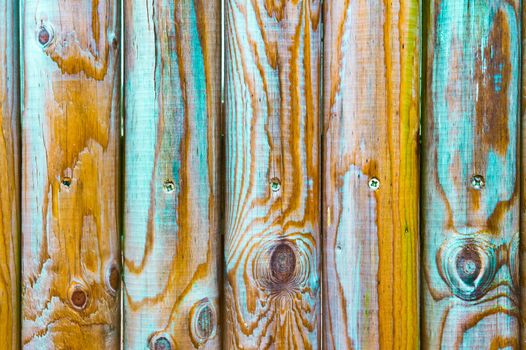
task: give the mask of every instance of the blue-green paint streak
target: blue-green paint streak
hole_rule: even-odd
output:
[[[508,256],[514,236],[518,229],[518,135],[521,27],[520,22],[520,2],[490,1],[464,1],[444,0],[431,2],[428,6],[428,61],[425,92],[427,110],[424,121],[423,187],[424,263],[423,287],[424,291],[424,346],[432,348],[486,348],[493,342],[499,341],[500,346],[515,346],[518,342],[518,287],[512,253]],[[455,283],[456,288],[474,291],[474,300],[462,300],[449,283]],[[474,281],[462,276],[461,266],[477,266]],[[472,188],[471,179],[475,175],[483,175],[486,186],[479,190]],[[502,252],[499,258],[486,254],[492,250]],[[495,274],[484,274],[494,269]]]

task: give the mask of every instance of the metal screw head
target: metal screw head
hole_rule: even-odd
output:
[[[173,181],[171,180],[166,180],[163,185],[164,190],[166,193],[170,193],[174,191],[175,189],[175,185]]]
[[[472,188],[476,190],[480,190],[484,188],[485,186],[485,181],[483,176],[479,175],[474,175],[471,179],[471,184]]]
[[[275,192],[279,191],[281,186],[281,183],[279,179],[275,177],[270,180],[271,191]]]
[[[368,184],[369,188],[374,191],[378,190],[380,186],[380,182],[376,177],[372,177],[369,181]]]

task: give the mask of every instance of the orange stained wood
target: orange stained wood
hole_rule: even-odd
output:
[[[23,106],[22,125],[22,260],[22,344],[25,349],[117,349],[119,345],[119,294],[120,268],[118,191],[119,187],[119,102],[120,68],[119,17],[118,2],[111,0],[87,0],[68,2],[53,0],[37,1],[29,0],[22,3],[23,32],[22,37]]]
[[[19,82],[17,14],[14,1],[9,0],[0,0],[0,350],[14,350],[19,349],[19,242],[19,197],[20,193],[19,150]]]
[[[124,348],[131,349],[173,350],[178,349],[216,349],[220,348],[222,327],[220,316],[219,283],[221,274],[220,227],[221,190],[219,180],[220,135],[221,21],[220,0],[167,0],[153,1],[131,0],[125,2],[125,79],[126,83],[125,106],[125,125],[124,223],[126,234],[124,244]]]
[[[419,2],[415,0],[392,1],[326,1],[324,11],[324,128],[323,201],[324,273],[323,343],[325,349],[417,349],[419,345],[418,239],[419,225],[418,135],[419,127]]]
[[[320,104],[321,2],[301,0],[287,1],[247,1],[229,0],[225,4],[226,31],[225,92],[225,139],[226,143],[225,164],[225,293],[225,315],[224,348],[232,349],[320,349],[321,324],[320,235],[320,176],[319,172]]]

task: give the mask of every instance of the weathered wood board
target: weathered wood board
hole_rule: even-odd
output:
[[[425,110],[423,124],[422,212],[424,241],[422,278],[423,296],[423,320],[422,341],[424,348],[464,348],[475,349],[518,348],[520,311],[519,288],[519,190],[520,186],[518,138],[519,126],[521,25],[520,1],[474,1],[434,0],[425,7],[427,47],[425,51],[426,65],[426,80],[424,84]]]
[[[220,140],[221,26],[220,1],[182,0],[164,0],[148,1],[132,0],[125,3],[125,172],[124,187],[125,201],[124,223],[125,227],[124,304],[124,348],[129,349],[218,349],[221,341],[219,288],[220,270],[220,251],[219,210],[221,206],[219,175]]]
[[[526,7],[522,2],[521,41],[521,49],[522,67],[521,71],[522,85],[522,95],[520,100],[521,104],[521,140],[520,144],[521,148],[521,170],[520,174],[521,184],[521,194],[520,205],[521,215],[519,245],[520,249],[519,253],[520,259],[515,259],[514,261],[519,269],[520,273],[520,310],[521,314],[520,345],[520,349],[526,349],[526,292],[523,287],[526,286],[526,259],[524,255],[526,251],[526,79],[525,81],[526,73],[526,40],[525,42],[526,34]]]
[[[22,44],[22,140],[23,144],[22,161],[22,344],[25,349],[119,349],[119,315],[120,247],[118,197],[119,181],[119,148],[120,126],[119,108],[120,74],[119,43],[120,33],[118,0],[69,1],[46,0],[24,0],[21,5],[23,23]]]
[[[226,0],[225,5],[225,44],[226,50],[225,73],[225,165],[226,169],[225,180],[225,318],[224,349],[316,349],[320,347],[321,300],[320,261],[320,161],[320,101],[321,1],[287,1],[279,2]]]
[[[0,0],[0,349],[13,350],[19,349],[19,338],[20,334],[19,321],[19,232],[19,197],[20,193],[19,150],[19,100],[18,15],[17,3],[10,0]]]
[[[419,196],[418,186],[419,96],[419,0],[400,0],[391,2],[362,0],[358,1],[326,1],[324,11],[324,93],[323,234],[324,274],[323,343],[325,349],[417,349],[419,345],[419,297],[418,270]]]

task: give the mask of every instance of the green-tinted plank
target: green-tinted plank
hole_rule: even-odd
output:
[[[219,181],[220,83],[221,54],[220,49],[221,21],[219,0],[159,0],[153,1],[131,0],[125,2],[125,136],[124,223],[125,227],[124,254],[124,348],[133,349],[215,349],[220,347],[219,302],[220,254],[219,210],[221,205]]]
[[[422,210],[424,237],[424,254],[422,276],[424,299],[423,345],[427,348],[463,348],[476,349],[518,347],[519,335],[519,273],[518,269],[519,219],[519,154],[518,149],[521,27],[520,1],[474,1],[437,0],[429,2],[425,9],[427,47],[426,51],[425,114],[423,129],[423,197]]]

